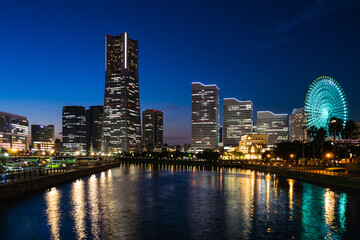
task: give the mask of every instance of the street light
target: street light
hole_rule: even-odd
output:
[[[327,153],[326,156],[328,158],[328,162],[331,156],[331,154],[329,153]]]

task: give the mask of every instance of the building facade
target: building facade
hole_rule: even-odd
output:
[[[192,141],[191,145],[192,149],[197,152],[202,151],[206,149],[217,149],[219,142],[219,88],[215,85],[204,85],[198,82],[194,82],[192,85]]]
[[[234,98],[224,98],[223,116],[224,124],[224,146],[227,147],[233,146],[237,146],[243,135],[251,134],[253,129],[253,103],[250,101],[240,101]]]
[[[143,115],[142,119],[143,119],[142,125],[143,131],[143,143],[146,148],[151,150],[151,148],[160,148],[163,144],[163,112],[158,110],[150,109],[151,110],[147,110],[143,111]]]
[[[247,134],[249,135],[244,135],[241,137],[241,141],[239,143],[239,152],[240,150],[244,154],[244,158],[247,159],[260,159],[262,158],[262,154],[268,149],[268,135],[266,134]]]
[[[51,151],[54,147],[54,140],[55,142],[54,135],[54,125],[47,125],[49,126],[43,125],[31,125],[31,143],[32,141],[31,147],[32,145],[31,150],[34,151]]]
[[[268,137],[268,142],[269,146],[273,147],[276,143],[286,141],[288,140],[288,114],[275,114],[269,111],[258,111],[257,114],[257,133],[260,134],[266,134],[270,137]]]
[[[27,118],[23,116],[18,115],[5,112],[0,112],[0,147],[5,149],[28,150],[29,148],[29,124]]]
[[[103,136],[102,147],[104,151],[128,151],[139,150],[141,147],[141,133],[140,112],[139,89],[138,64],[138,41],[130,39],[126,32],[118,36],[106,35],[106,60],[105,83],[104,111],[103,120]]]
[[[64,106],[62,114],[62,125],[63,143],[63,147],[65,151],[75,152],[76,151],[86,151],[86,117],[85,108],[81,106]]]
[[[86,150],[89,152],[93,152],[97,153],[101,152],[102,142],[102,135],[103,117],[104,107],[102,106],[90,106],[90,108],[86,110]]]
[[[307,132],[305,119],[305,115],[304,108],[297,108],[299,109],[294,109],[292,113],[289,117],[289,141],[299,141],[304,142],[302,141],[307,141]]]

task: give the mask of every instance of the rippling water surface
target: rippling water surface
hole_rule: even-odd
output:
[[[315,185],[290,179],[279,178],[275,176],[254,171],[228,168],[206,169],[199,167],[140,164],[121,164],[120,167],[87,177],[65,185],[18,199],[0,203],[0,239],[345,239],[360,239],[360,192],[320,187]]]

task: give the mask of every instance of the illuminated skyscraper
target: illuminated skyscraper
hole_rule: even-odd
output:
[[[307,135],[305,117],[304,108],[297,108],[299,109],[294,109],[292,113],[289,117],[289,140],[292,141],[296,141],[294,140],[301,141],[306,141],[307,139]]]
[[[276,143],[286,141],[288,140],[288,114],[275,114],[269,111],[258,111],[257,114],[257,133],[260,134],[266,134],[269,136],[268,139],[268,143],[271,147],[275,145]]]
[[[243,135],[251,134],[253,127],[253,103],[250,101],[240,101],[234,98],[224,98],[224,110],[223,114],[224,118],[224,146],[228,147],[233,146],[237,146]]]
[[[81,106],[64,106],[62,114],[62,124],[63,132],[62,130],[63,138],[63,146],[66,151],[74,152],[75,151],[86,151],[86,123],[85,108]]]
[[[215,85],[204,85],[198,82],[194,82],[192,85],[192,142],[191,146],[194,150],[198,152],[207,149],[214,149],[218,147],[219,139],[219,88]]]
[[[90,106],[90,108],[86,110],[86,142],[86,147],[87,151],[99,152],[101,151],[102,139],[102,133],[103,115],[104,107],[102,106]]]
[[[51,151],[54,147],[54,140],[55,142],[54,135],[54,125],[50,125],[46,126],[44,125],[31,125],[31,133],[32,151]]]
[[[26,117],[13,114],[5,112],[0,112],[0,147],[7,149],[28,150],[29,146],[29,126],[28,121]]]
[[[139,90],[138,65],[138,41],[130,39],[128,33],[123,33],[119,36],[106,35],[106,61],[105,84],[104,112],[103,119],[103,151],[125,151],[138,150],[141,146],[141,132],[140,113]]]
[[[143,130],[143,144],[150,149],[152,148],[150,147],[161,147],[163,144],[163,112],[162,112],[158,110],[151,109],[149,110],[143,111],[143,124],[142,122]]]

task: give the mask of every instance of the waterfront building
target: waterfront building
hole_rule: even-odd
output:
[[[269,111],[258,111],[257,114],[257,133],[260,134],[266,134],[270,137],[268,137],[268,142],[269,146],[274,147],[276,143],[286,141],[288,140],[288,114],[275,114]]]
[[[307,132],[306,125],[304,108],[297,108],[299,109],[294,109],[292,113],[289,117],[289,140],[292,141],[306,141],[307,139]]]
[[[191,145],[192,149],[196,152],[202,151],[206,149],[216,149],[219,144],[219,88],[215,85],[205,85],[201,83],[197,82],[193,82],[192,85],[192,141]]]
[[[226,147],[237,146],[243,135],[252,134],[253,116],[253,103],[250,101],[240,101],[235,98],[224,98],[223,116],[224,124],[224,146]]]
[[[249,135],[244,135],[241,137],[241,141],[239,143],[239,151],[243,153],[244,153],[244,158],[247,159],[260,159],[262,158],[262,154],[267,150],[268,150],[268,135],[266,134],[247,134]]]
[[[103,136],[102,147],[104,151],[132,151],[141,149],[141,133],[140,112],[139,89],[138,66],[138,41],[129,38],[129,34],[125,32],[118,36],[106,35],[106,60],[105,83],[104,111],[103,120]]]
[[[53,150],[54,146],[54,125],[31,125],[31,138],[32,146],[31,150],[34,151],[49,151]]]
[[[142,125],[143,129],[143,143],[146,148],[151,151],[154,148],[160,148],[163,144],[163,112],[158,110],[150,109],[151,110],[147,110],[143,111],[142,119],[143,119]]]
[[[17,150],[29,150],[29,125],[28,121],[26,117],[10,113],[4,112],[0,112],[0,146],[1,148]]]
[[[98,153],[101,152],[102,142],[102,135],[103,115],[104,107],[102,106],[90,106],[90,108],[86,110],[86,150],[89,152],[94,152]]]
[[[62,121],[63,147],[65,151],[75,152],[76,151],[86,151],[86,119],[85,108],[81,106],[64,106],[62,113]]]

